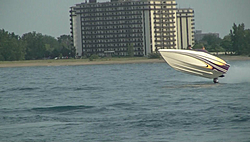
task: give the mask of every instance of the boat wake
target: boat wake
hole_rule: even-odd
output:
[[[188,81],[185,81],[181,82],[174,82],[177,84],[173,85],[168,85],[163,87],[163,88],[174,89],[189,88],[209,88],[217,86],[222,85],[221,83],[217,84],[211,83],[213,82],[204,81],[200,81],[192,82]]]
[[[236,65],[231,65],[230,69],[225,76],[227,77],[223,78],[220,78],[220,82],[223,83],[250,83],[250,68],[249,64],[248,66],[244,65],[246,66],[240,65],[242,66]]]

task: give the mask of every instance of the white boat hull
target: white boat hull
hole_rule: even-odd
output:
[[[226,73],[230,66],[229,64],[228,64],[223,60],[217,57],[212,55],[205,52],[190,50],[185,50],[165,49],[160,49],[159,51],[161,55],[168,64],[175,69],[186,73],[194,75],[212,79],[217,78],[221,76]]]

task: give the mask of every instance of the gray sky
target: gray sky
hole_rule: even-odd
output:
[[[25,33],[34,31],[55,37],[65,34],[70,34],[69,7],[74,6],[74,5],[85,1],[86,0],[0,0],[0,29],[4,29],[10,32],[14,32],[16,34],[21,36]],[[246,29],[250,29],[250,0],[176,0],[178,5],[176,6],[179,8],[193,8],[195,12],[195,29],[199,29],[204,32],[215,32],[219,33],[222,38],[229,33],[232,27],[233,23],[239,24],[244,23]],[[99,2],[106,1],[107,0],[103,0]]]

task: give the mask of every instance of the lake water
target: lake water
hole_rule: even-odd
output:
[[[230,61],[231,67],[225,78],[220,79],[220,84],[213,84],[212,80],[194,76],[176,71],[167,64],[163,63],[126,64],[110,65],[61,66],[41,67],[32,67],[0,68],[0,141],[58,141],[62,142],[71,141],[122,141],[126,142],[141,141],[163,141],[178,142],[182,141],[189,142],[223,142],[250,142],[250,61]]]

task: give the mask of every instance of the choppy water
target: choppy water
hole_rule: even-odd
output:
[[[165,63],[109,65],[67,66],[47,67],[30,67],[8,68],[0,68],[0,141],[127,141],[131,142],[136,141],[170,141],[176,142],[183,141],[216,142],[220,141],[245,142],[250,141],[250,61],[232,61],[230,70],[224,79],[220,79],[220,84],[213,84],[211,80],[201,78],[175,71]]]

